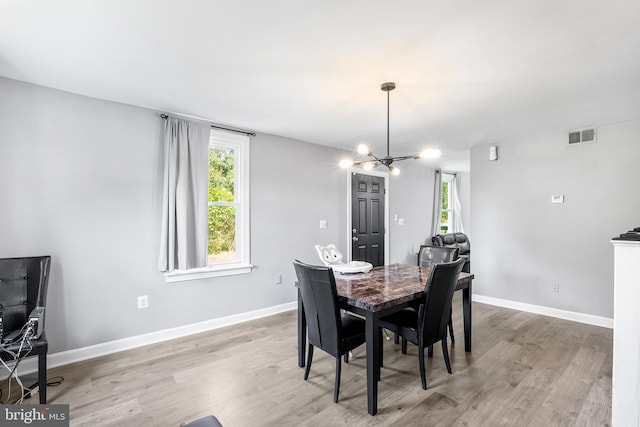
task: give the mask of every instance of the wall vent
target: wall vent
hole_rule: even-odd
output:
[[[596,142],[596,128],[589,128],[591,129],[586,129],[569,132],[568,137],[569,135],[568,142],[571,145],[587,142]]]

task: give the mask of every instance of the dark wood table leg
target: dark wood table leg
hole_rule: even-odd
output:
[[[468,286],[462,289],[463,293],[463,314],[464,328],[465,352],[471,352],[472,334],[472,303],[471,299],[472,289],[472,281],[468,281]]]
[[[298,321],[298,366],[302,368],[305,367],[306,341],[306,321],[304,309],[302,302],[302,298],[299,289],[298,292],[298,307],[297,311]]]
[[[380,377],[380,344],[379,318],[377,314],[373,312],[366,312],[366,361],[367,383],[368,414],[375,415],[377,411],[378,380]]]

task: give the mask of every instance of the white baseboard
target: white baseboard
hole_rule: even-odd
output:
[[[529,304],[520,302],[473,294],[471,299],[475,302],[481,303],[528,312],[538,314],[554,317],[607,328],[613,329],[613,319],[592,315],[553,308]]]
[[[169,329],[103,343],[81,348],[55,353],[50,353],[47,358],[47,367],[51,368],[65,365],[147,345],[187,336],[249,321],[265,317],[297,308],[297,301],[252,311]],[[33,357],[23,361],[20,365],[20,375],[37,371],[37,358]]]

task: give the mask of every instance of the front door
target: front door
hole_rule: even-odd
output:
[[[374,267],[384,265],[385,200],[385,181],[383,177],[353,173],[351,182],[352,190],[352,260],[370,262]]]

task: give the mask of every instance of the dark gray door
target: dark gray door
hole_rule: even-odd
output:
[[[352,178],[352,260],[369,262],[375,266],[384,265],[384,258],[385,194],[383,177],[353,173]]]

